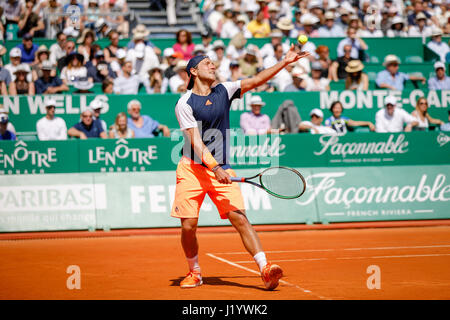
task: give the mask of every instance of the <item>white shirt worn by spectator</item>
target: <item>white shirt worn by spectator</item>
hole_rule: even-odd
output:
[[[226,50],[226,55],[229,59],[233,60],[237,60],[246,52],[244,48],[239,49],[232,45],[229,45]]]
[[[37,123],[36,126],[38,137],[38,139],[43,141],[46,140],[67,140],[67,127],[65,121],[59,117],[55,117],[51,120],[46,117],[42,117]]]
[[[329,127],[322,125],[316,125],[314,124],[310,121],[303,121],[299,124],[304,124],[312,127],[312,129],[310,131],[311,134],[337,134],[337,132],[333,129],[330,127]]]
[[[283,69],[273,77],[271,81],[274,86],[279,90],[277,91],[283,92],[287,86],[293,83],[293,81],[292,77],[289,72],[285,69],[283,68]],[[273,56],[267,56],[263,61],[263,65],[264,69],[267,69],[273,66],[277,63],[280,62]],[[302,60],[308,60],[306,59],[299,59]]]
[[[131,49],[127,52],[126,61],[131,61],[134,68],[136,68],[138,64],[141,68],[135,72],[142,80],[148,77],[148,71],[154,67],[159,66],[159,61],[153,49],[149,46],[145,46],[145,55],[141,60],[136,57],[136,49]]]
[[[446,59],[446,55],[450,50],[450,48],[448,44],[442,41],[439,43],[438,43],[434,41],[430,41],[427,45],[427,47],[440,56],[440,61],[445,63]]]
[[[208,16],[207,21],[211,29],[215,32],[217,31],[219,22],[224,18],[222,17],[224,17],[222,13],[217,11],[214,11]]]
[[[267,43],[263,45],[260,50],[260,54],[263,59],[267,57],[274,56],[274,48],[272,44],[271,43]],[[283,54],[285,54],[289,51],[290,47],[288,43],[282,42],[284,43],[281,43],[283,50]]]
[[[420,30],[418,26],[413,26],[415,25],[411,26],[410,27],[408,31],[408,36],[411,37],[430,37],[432,32],[432,28],[428,26],[425,26],[422,31]]]
[[[176,74],[169,79],[169,87],[171,91],[171,93],[177,93],[180,86],[185,84],[185,81],[177,74]]]
[[[321,77],[318,82],[314,81],[311,77],[307,77],[305,80],[306,84],[305,90],[308,91],[323,91],[327,90],[327,86],[329,85],[330,81],[331,80]]]
[[[403,109],[396,107],[392,116],[388,115],[388,114],[385,108],[379,110],[376,114],[375,120],[376,132],[384,133],[393,132],[402,132],[404,127],[405,122],[407,124],[417,121],[414,117]]]
[[[113,84],[113,89],[114,93],[119,94],[137,94],[139,90],[139,86],[141,82],[139,76],[135,75],[133,75],[128,78],[126,78],[122,76],[115,78]]]
[[[222,29],[220,35],[221,38],[232,38],[240,31],[238,26],[233,22],[235,21],[230,20],[223,24]]]
[[[368,30],[358,30],[357,35],[358,37],[363,38],[379,38],[384,37],[384,35],[382,31],[378,29],[376,29],[372,31],[367,29]]]
[[[60,59],[65,56],[66,56],[66,53],[63,48],[60,47],[58,43],[55,43],[51,45],[49,50],[50,52],[49,60],[51,61],[53,65],[56,65],[59,59]]]

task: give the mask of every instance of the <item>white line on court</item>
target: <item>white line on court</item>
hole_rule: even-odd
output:
[[[277,260],[272,259],[271,262],[293,262],[310,261],[333,260],[348,260],[371,259],[378,259],[401,258],[406,258],[427,257],[431,257],[450,256],[450,253],[445,253],[441,254],[426,254],[404,255],[399,255],[381,256],[359,257],[343,257],[325,258],[321,258],[299,259],[283,259]],[[254,263],[254,261],[250,261],[248,260],[246,261],[236,261],[235,263],[247,264]]]
[[[206,253],[206,255],[210,256],[210,257],[215,259],[233,266],[244,270],[257,275],[260,276],[259,272],[249,268],[240,265],[234,262],[232,262],[228,260],[217,256],[211,253]],[[318,295],[309,290],[303,288],[297,285],[288,282],[283,280],[279,280],[280,283],[293,287],[294,287],[300,290],[305,293],[310,294],[316,297],[317,298],[324,300],[332,300],[330,299],[320,295]]]
[[[284,253],[307,252],[320,252],[343,251],[352,251],[375,250],[385,250],[408,249],[418,249],[441,248],[445,248],[450,247],[450,244],[440,244],[438,245],[430,245],[408,246],[400,246],[380,247],[376,247],[354,248],[342,248],[320,249],[312,249],[290,250],[282,250],[264,251],[267,253]],[[237,255],[248,254],[248,252],[222,252],[215,254],[226,255]]]

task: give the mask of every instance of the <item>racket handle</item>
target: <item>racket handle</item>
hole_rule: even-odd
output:
[[[236,182],[245,182],[245,178],[241,177],[231,177],[231,181]]]

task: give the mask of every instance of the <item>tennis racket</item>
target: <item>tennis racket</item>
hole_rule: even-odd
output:
[[[286,167],[270,167],[254,176],[245,178],[243,177],[233,177],[230,179],[234,182],[238,182],[249,183],[262,189],[273,196],[283,199],[294,199],[299,197],[306,191],[306,182],[304,178],[297,170]],[[257,180],[255,182],[249,180]]]

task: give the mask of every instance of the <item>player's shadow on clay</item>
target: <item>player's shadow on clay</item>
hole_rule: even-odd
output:
[[[266,291],[266,289],[262,287],[258,286],[251,285],[247,285],[233,281],[225,280],[223,279],[238,278],[250,278],[247,276],[238,276],[234,277],[204,277],[202,278],[203,282],[203,285],[220,286],[234,286],[242,288],[256,289],[259,290]],[[169,280],[172,282],[169,286],[180,286],[181,281],[185,278],[183,277],[179,277],[179,278]],[[259,277],[250,277],[252,278],[259,279],[259,281],[261,281]]]

